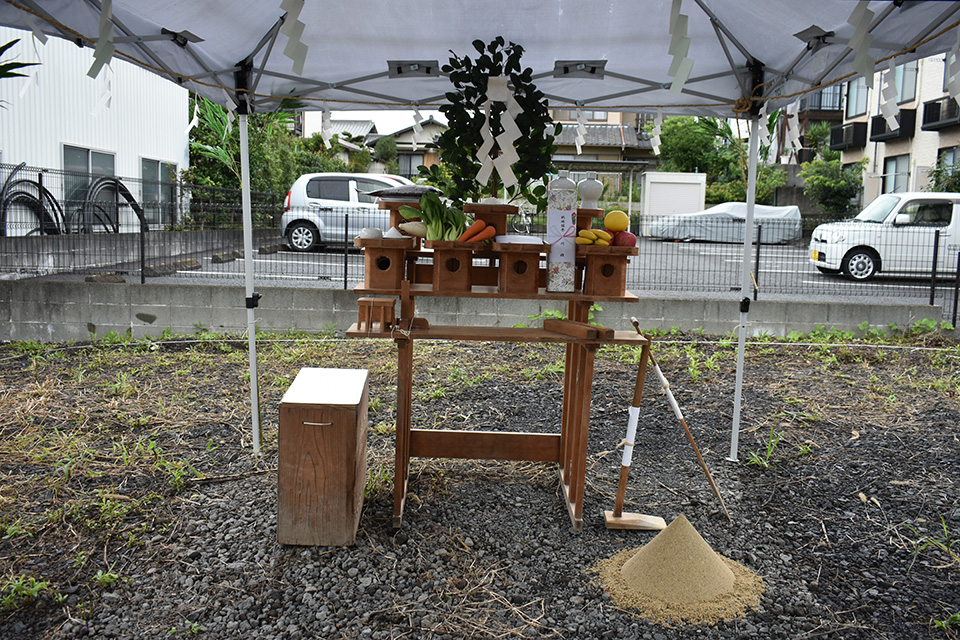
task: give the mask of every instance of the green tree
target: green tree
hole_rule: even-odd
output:
[[[37,65],[40,63],[24,63],[9,61],[0,61],[0,78],[27,77],[27,75],[18,71],[27,67]],[[7,51],[19,42],[19,38],[0,45],[0,57]],[[0,107],[5,108],[2,101],[0,101]]]
[[[327,171],[346,171],[348,166],[335,155],[340,148],[336,143],[327,149],[318,133],[306,141],[290,133],[292,113],[282,108],[296,105],[286,104],[274,112],[251,114],[248,118],[249,159],[252,190],[283,194],[300,174]],[[225,108],[201,97],[199,113],[200,125],[191,129],[191,166],[183,179],[196,184],[233,188],[240,188],[239,126],[228,126],[228,114]]]
[[[395,138],[391,136],[386,136],[376,140],[374,152],[374,158],[385,166],[385,173],[395,174],[399,173],[398,152]]]
[[[703,128],[694,116],[672,116],[664,119],[661,128],[661,143],[659,151],[660,170],[674,172],[700,172],[715,175],[725,163],[720,152],[715,136]]]
[[[824,212],[839,217],[845,217],[854,213],[855,205],[852,200],[859,195],[862,182],[862,173],[866,162],[866,158],[845,168],[840,159],[828,160],[816,159],[803,165],[798,175],[805,181],[804,193],[820,206]]]
[[[930,174],[930,182],[925,190],[940,192],[960,192],[960,163],[947,164],[945,156],[941,155]]]
[[[830,131],[831,126],[829,122],[822,121],[810,124],[807,129],[804,135],[804,140],[805,146],[813,151],[816,157],[826,160],[838,160],[841,156],[840,152],[829,149]]]

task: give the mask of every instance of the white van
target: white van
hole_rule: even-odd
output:
[[[308,251],[321,244],[342,244],[346,235],[348,244],[365,227],[377,227],[386,232],[389,228],[389,212],[378,208],[377,199],[365,193],[382,189],[414,184],[409,180],[400,176],[385,174],[347,173],[315,173],[300,176],[291,187],[286,196],[281,223],[281,232],[293,251]],[[345,219],[349,227],[345,232],[344,224]]]
[[[934,255],[937,259],[937,273],[946,274],[955,272],[960,248],[960,193],[926,192],[911,192],[880,195],[851,220],[820,225],[812,232],[810,247],[810,261],[823,273],[842,273],[851,280],[865,281],[879,273],[925,275],[932,274]]]

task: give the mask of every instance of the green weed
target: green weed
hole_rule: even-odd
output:
[[[766,444],[766,452],[762,455],[751,450],[748,456],[747,464],[756,465],[765,468],[771,467],[770,459],[780,440],[784,434],[783,432],[775,433],[775,427],[771,426],[770,434]]]
[[[49,584],[45,581],[39,581],[32,576],[17,575],[10,573],[0,581],[0,608],[7,610],[18,609],[33,602],[43,591],[49,591]]]

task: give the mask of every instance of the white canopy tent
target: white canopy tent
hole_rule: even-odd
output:
[[[0,24],[65,38],[92,48],[91,75],[114,56],[152,70],[240,114],[241,136],[245,142],[246,112],[274,110],[283,98],[294,98],[312,110],[437,108],[451,87],[442,69],[450,52],[474,55],[473,40],[488,43],[498,36],[524,46],[523,66],[532,68],[534,81],[553,107],[721,116],[741,115],[755,119],[764,103],[769,111],[796,101],[802,93],[861,74],[872,82],[874,70],[943,52],[957,46],[960,2],[838,2],[834,0],[490,0],[467,3],[432,0],[356,0],[346,3],[294,0],[3,0],[0,4]],[[750,265],[747,233],[743,255],[740,335],[731,458],[736,459]],[[259,445],[259,406],[256,387],[255,310],[252,263],[248,258],[246,279],[255,450]],[[746,226],[752,228],[758,131],[752,126]],[[252,256],[246,148],[243,144],[245,251]]]

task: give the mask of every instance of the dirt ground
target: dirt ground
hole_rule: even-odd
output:
[[[259,344],[259,374],[263,421],[263,454],[252,455],[247,342],[239,337],[204,334],[134,342],[115,336],[84,344],[0,344],[0,638],[155,637],[161,632],[225,638],[248,622],[246,637],[613,637],[682,637],[685,620],[653,623],[630,609],[611,605],[590,566],[651,539],[649,534],[609,532],[599,514],[613,505],[626,415],[637,369],[634,349],[602,349],[594,380],[583,533],[571,532],[550,465],[415,460],[405,527],[389,529],[396,383],[393,343],[286,334],[264,335]],[[669,522],[683,513],[715,550],[756,572],[767,586],[759,607],[735,622],[695,626],[700,637],[734,637],[749,631],[768,637],[955,638],[960,623],[960,347],[934,331],[861,338],[830,332],[750,343],[747,351],[738,463],[728,462],[737,345],[730,337],[678,334],[656,336],[655,353],[723,495],[732,520],[723,514],[669,405],[649,375],[625,510],[661,515]],[[275,543],[277,415],[280,399],[301,366],[364,368],[371,373],[366,498],[357,547],[331,552],[288,549]],[[554,431],[558,422],[563,350],[553,346],[476,343],[417,343],[414,426]],[[255,532],[260,538],[243,582],[216,578],[198,593],[218,606],[198,605],[192,619],[180,613],[194,578],[157,581],[160,575],[226,544],[222,529],[202,515],[210,499],[251,491],[263,501],[247,532],[233,530],[238,546]],[[306,595],[286,601],[310,570],[336,577],[349,566],[375,582],[394,584],[388,597],[381,590],[311,591],[311,603],[326,602],[329,617],[300,617]],[[472,578],[467,570],[495,559],[501,564],[483,580],[487,604],[463,596]],[[571,560],[559,570],[531,548],[567,552]],[[535,597],[543,612],[533,617],[523,607]],[[232,610],[248,596],[266,604]],[[385,554],[401,567],[379,568]],[[456,562],[449,537],[462,542]],[[437,556],[426,568],[412,558]]]

